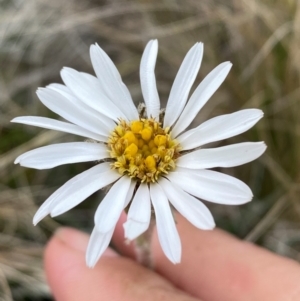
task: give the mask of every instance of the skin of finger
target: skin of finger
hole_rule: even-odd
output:
[[[106,300],[122,301],[149,300],[200,301],[180,291],[170,283],[159,275],[140,266],[130,259],[119,256],[103,255],[94,269],[90,269],[86,267],[84,250],[88,241],[88,237],[77,231],[69,229],[52,238],[48,244],[45,251],[45,266],[47,279],[56,301],[78,301],[87,300],[91,301]]]
[[[293,301],[300,300],[300,269],[299,264],[289,259],[278,256],[254,245],[237,239],[221,230],[203,231],[194,227],[180,215],[176,215],[178,231],[182,242],[182,260],[180,264],[174,265],[168,261],[162,251],[157,238],[157,232],[153,236],[152,249],[157,272],[168,279],[179,288],[206,301],[264,301],[268,300],[277,301]],[[115,246],[122,252],[134,258],[133,245],[125,245],[123,236],[121,223],[118,223],[114,239]]]
[[[134,243],[128,241],[124,239],[124,230],[123,225],[126,221],[127,220],[127,216],[125,212],[123,212],[117,224],[112,240],[112,244],[116,249],[120,251],[122,255],[135,259]]]

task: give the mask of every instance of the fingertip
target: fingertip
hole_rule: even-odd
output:
[[[81,262],[80,256],[77,256],[78,252],[70,248],[59,239],[57,235],[54,235],[48,243],[45,249],[44,256],[44,263],[47,280],[55,299],[60,300],[69,300],[65,298],[68,289],[67,280],[73,272],[77,273],[81,271],[77,268],[81,266]],[[82,258],[84,258],[82,253]]]
[[[64,229],[58,231],[49,242],[45,251],[45,265],[48,281],[56,301],[77,301],[87,300],[91,301],[104,300],[129,300],[133,301],[142,300],[146,301],[155,300],[189,300],[193,301],[194,299],[179,291],[163,278],[128,259],[118,256],[111,257],[109,254],[111,250],[107,251],[100,259],[94,269],[86,268],[84,252],[82,251],[83,243],[87,238],[85,234],[79,233],[75,230],[69,229]]]
[[[92,297],[88,300],[97,300],[97,286],[95,282],[97,278],[97,269],[91,269],[86,266],[85,257],[85,250],[88,242],[89,236],[82,232],[69,228],[62,228],[57,230],[46,246],[44,254],[44,263],[46,276],[52,292],[56,300],[70,301],[85,300],[87,295]],[[100,263],[112,257],[118,257],[118,254],[109,247],[104,253],[99,261]]]
[[[58,240],[62,243],[66,245],[70,248],[81,252],[85,252],[86,249],[88,244],[89,236],[85,233],[72,228],[66,227],[60,227],[62,228],[58,228],[54,234],[53,240],[54,239]]]

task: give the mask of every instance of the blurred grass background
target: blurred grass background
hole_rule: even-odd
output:
[[[162,102],[166,101],[175,75],[186,52],[197,41],[204,41],[205,51],[203,61],[196,83],[200,82],[209,71],[222,62],[228,60],[233,63],[233,68],[225,82],[199,115],[194,124],[213,116],[229,113],[243,108],[260,107],[266,115],[251,131],[223,142],[221,144],[264,140],[268,146],[267,152],[259,160],[241,167],[221,170],[246,182],[252,189],[255,196],[252,202],[244,206],[234,207],[208,204],[214,215],[218,226],[240,237],[259,244],[280,254],[300,261],[300,205],[299,201],[300,121],[300,2],[296,0],[223,0],[162,0],[158,1],[142,0],[125,1],[111,0],[88,0],[84,1],[66,0],[0,0],[0,178],[0,300],[52,300],[45,281],[42,265],[42,254],[44,245],[53,231],[62,223],[91,232],[94,210],[102,196],[100,191],[81,205],[54,220],[46,218],[35,228],[32,224],[32,218],[39,205],[56,189],[73,176],[90,167],[93,163],[86,163],[62,166],[52,170],[38,171],[14,165],[13,161],[19,154],[34,148],[56,142],[80,139],[74,136],[27,126],[10,124],[10,120],[17,116],[35,115],[58,118],[41,104],[35,94],[37,87],[60,81],[59,72],[64,65],[83,71],[93,73],[89,57],[89,45],[97,41],[115,62],[136,103],[142,101],[138,72],[141,55],[146,42],[153,37],[159,39],[159,53],[156,70],[159,91]]]

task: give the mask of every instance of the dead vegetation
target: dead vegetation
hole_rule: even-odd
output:
[[[136,0],[132,1],[117,1],[91,0],[87,1],[1,0],[0,5],[0,128],[1,132],[0,149],[0,300],[45,300],[49,295],[42,268],[42,251],[47,239],[59,224],[66,224],[89,231],[93,223],[93,212],[101,197],[99,193],[68,213],[54,220],[46,219],[33,228],[31,220],[38,206],[58,187],[91,164],[80,164],[59,167],[52,170],[38,171],[15,166],[13,162],[16,156],[33,148],[59,141],[74,141],[77,137],[26,126],[10,124],[12,118],[25,115],[55,116],[40,104],[35,94],[36,88],[54,82],[60,82],[59,71],[64,65],[88,72],[92,72],[89,56],[89,45],[97,41],[115,61],[137,104],[142,100],[138,77],[139,63],[144,45],[151,38],[158,38],[160,46],[156,72],[160,97],[165,101],[178,68],[187,50],[197,41],[204,41],[205,53],[197,83],[214,67],[225,60],[233,61],[233,68],[228,78],[198,117],[197,122],[216,115],[232,112],[239,109],[254,107],[261,108],[266,115],[253,130],[229,140],[233,142],[264,140],[268,146],[267,153],[257,161],[242,167],[224,170],[248,183],[256,196],[250,204],[238,207],[210,206],[219,226],[233,233],[286,256],[299,260],[300,240],[299,230],[300,130],[300,51],[300,2],[296,0],[257,1],[253,0],[203,1],[190,0],[184,1],[165,0],[161,1]]]

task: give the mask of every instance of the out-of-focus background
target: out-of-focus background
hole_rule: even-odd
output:
[[[220,63],[228,60],[233,63],[233,68],[222,86],[197,117],[196,124],[210,117],[242,109],[255,107],[264,110],[265,116],[253,129],[242,135],[223,141],[220,145],[245,141],[265,141],[268,146],[267,152],[255,162],[239,167],[221,170],[246,182],[252,189],[255,196],[252,202],[243,206],[233,207],[208,204],[214,215],[218,226],[244,239],[251,241],[285,256],[300,260],[300,212],[299,191],[300,171],[300,2],[296,0],[200,0],[161,0],[157,1],[143,0],[124,1],[112,0],[88,0],[84,1],[68,0],[0,0],[0,198],[0,300],[52,300],[44,276],[42,264],[43,248],[51,234],[59,225],[69,225],[89,232],[92,228],[94,211],[102,197],[103,192],[99,192],[69,212],[55,219],[45,218],[36,228],[32,224],[32,218],[39,205],[56,189],[73,176],[90,167],[93,163],[72,164],[42,171],[24,168],[12,163],[19,154],[37,147],[60,141],[76,141],[77,137],[62,133],[9,123],[12,118],[25,115],[57,117],[40,103],[35,93],[36,88],[54,82],[61,82],[59,72],[64,65],[86,72],[93,73],[89,57],[89,45],[96,42],[106,51],[116,64],[136,103],[142,102],[139,80],[139,63],[144,46],[150,38],[159,39],[159,52],[156,70],[159,94],[164,104],[167,99],[173,80],[187,50],[197,41],[205,42],[203,62],[196,83],[200,82],[208,72]]]

